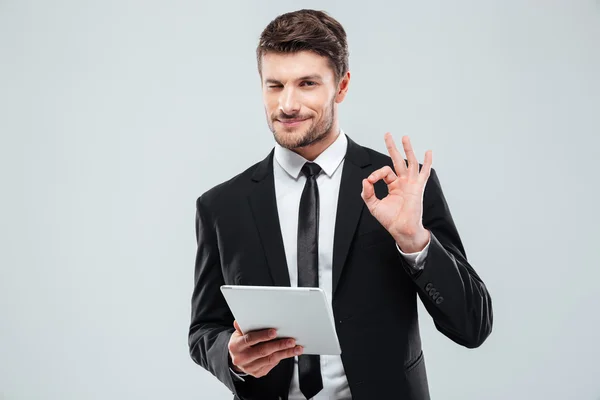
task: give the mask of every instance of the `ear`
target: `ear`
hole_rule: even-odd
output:
[[[335,97],[335,102],[337,103],[341,103],[344,99],[348,91],[350,79],[351,76],[349,71],[343,76],[338,85],[338,90]]]

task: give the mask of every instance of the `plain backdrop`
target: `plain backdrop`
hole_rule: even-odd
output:
[[[431,392],[434,399],[600,399],[599,180],[597,172],[600,138],[600,2],[591,0],[403,1],[388,2],[266,1],[22,1],[0,0],[0,399],[86,400],[99,399],[231,399],[228,389],[189,358],[187,343],[195,251],[195,200],[200,194],[267,156],[274,143],[265,119],[254,53],[260,32],[276,15],[301,8],[325,9],[343,24],[349,37],[351,81],[349,93],[340,108],[341,127],[357,142],[385,153],[384,132],[410,136],[421,163],[426,149],[433,149],[433,161],[470,261],[489,288],[494,306],[494,331],[480,349],[461,348],[438,332],[421,305],[420,318]],[[375,338],[394,346],[394,331],[387,338]]]

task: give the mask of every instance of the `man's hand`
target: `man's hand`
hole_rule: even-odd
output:
[[[363,180],[363,186],[361,195],[370,212],[393,237],[404,252],[411,253],[423,250],[430,238],[430,233],[422,226],[423,198],[425,185],[429,177],[432,163],[432,150],[426,151],[424,162],[420,172],[418,168],[418,162],[413,151],[408,135],[401,138],[408,163],[408,168],[403,157],[396,147],[393,139],[390,133],[386,133],[385,138],[386,146],[393,162],[394,170],[387,166],[373,172],[368,178]],[[382,179],[388,185],[388,195],[382,199],[378,199],[375,195],[373,184]]]
[[[245,373],[257,378],[264,376],[283,359],[293,357],[302,354],[303,348],[300,346],[296,346],[295,339],[274,339],[277,332],[273,329],[268,329],[250,332],[243,334],[238,324],[234,320],[234,326],[236,330],[231,337],[228,346],[230,357],[232,361],[234,371]]]

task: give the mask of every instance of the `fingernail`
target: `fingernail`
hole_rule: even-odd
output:
[[[295,352],[295,354],[299,355],[300,354],[303,352],[303,348],[301,346],[297,346],[299,347],[296,347]]]
[[[272,329],[272,330],[269,331],[269,337],[273,338],[276,337],[276,331]]]
[[[290,347],[293,347],[295,345],[295,341],[293,340],[289,340],[287,344],[289,348]]]

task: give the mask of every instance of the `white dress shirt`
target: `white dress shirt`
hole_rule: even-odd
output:
[[[341,131],[336,140],[314,160],[323,170],[316,179],[319,193],[318,270],[319,287],[324,291],[329,302],[332,300],[332,269],[334,234],[338,197],[345,155],[348,141],[345,132]],[[300,172],[307,160],[295,152],[276,144],[274,154],[273,168],[276,202],[291,286],[296,287],[298,282],[297,263],[297,235],[300,198],[307,178]],[[340,355],[320,355],[323,389],[312,400],[351,399],[350,391]],[[295,357],[294,370],[288,400],[306,400],[299,389],[298,358]],[[416,270],[422,268],[429,246],[429,242],[421,252],[407,254],[402,252],[397,245],[398,250]],[[232,372],[237,379],[243,379],[244,374]]]

